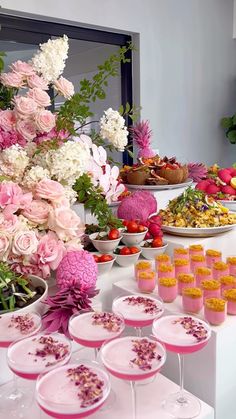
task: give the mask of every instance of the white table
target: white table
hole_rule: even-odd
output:
[[[161,406],[162,401],[171,393],[178,391],[178,386],[162,375],[158,374],[153,382],[147,385],[137,386],[137,419],[170,419],[170,416],[164,412]],[[128,382],[125,382],[114,377],[111,377],[112,387],[116,395],[114,404],[109,410],[102,412],[98,412],[90,416],[91,418],[102,419],[132,419],[132,404],[130,388]],[[41,416],[39,416],[39,408],[34,404],[25,414],[24,419],[48,419],[51,417],[42,412]],[[203,402],[201,402],[201,412],[197,419],[214,419],[214,410],[210,406]],[[17,416],[10,415],[9,412],[0,412],[0,419],[15,419]]]
[[[212,327],[212,336],[207,346],[202,350],[193,354],[185,356],[185,388],[215,408],[215,419],[235,419],[235,414],[236,376],[236,316],[228,316],[226,322],[220,326]],[[121,295],[125,295],[138,292],[136,281],[132,278],[134,277],[131,268],[129,272],[126,272],[126,279],[113,283],[113,298]],[[163,368],[163,373],[173,381],[178,382],[179,378],[177,357],[175,354],[168,352],[167,362]],[[182,312],[181,303],[181,297],[177,297],[174,303],[165,304],[166,314]],[[150,329],[146,330],[146,334],[150,334]],[[157,294],[157,288],[152,295]]]

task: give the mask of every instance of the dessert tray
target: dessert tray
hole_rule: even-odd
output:
[[[185,181],[185,182],[177,184],[156,185],[137,185],[127,184],[126,182],[125,186],[129,189],[140,190],[153,190],[157,191],[162,190],[170,190],[182,188],[190,186],[193,182],[193,180],[189,178]]]
[[[227,232],[235,228],[236,224],[231,224],[233,225],[227,225],[215,227],[199,228],[184,227],[166,226],[162,225],[162,230],[166,233],[173,235],[181,236],[186,237],[212,237],[222,233]]]

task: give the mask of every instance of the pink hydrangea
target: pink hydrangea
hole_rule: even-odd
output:
[[[62,260],[57,270],[56,276],[57,284],[61,290],[62,289],[68,287],[78,286],[83,289],[87,289],[95,286],[97,278],[98,270],[97,265],[92,255],[86,251],[82,250],[80,251],[72,251],[67,253]]]

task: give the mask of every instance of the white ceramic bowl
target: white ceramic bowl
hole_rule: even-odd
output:
[[[153,240],[146,240],[146,241],[141,243],[140,247],[141,247],[142,256],[149,260],[153,259],[158,255],[165,253],[166,250],[168,246],[168,244],[166,243],[161,247],[154,247],[156,248],[148,247],[143,247],[145,242],[150,242]]]
[[[148,230],[148,228],[145,228],[145,231],[140,233],[129,233],[125,231],[122,232],[122,241],[125,245],[130,246],[137,245],[141,243],[144,239]]]
[[[34,286],[41,286],[45,288],[44,292],[39,299],[35,301],[31,304],[23,308],[16,310],[17,313],[28,312],[32,311],[38,313],[39,315],[43,315],[46,311],[47,309],[47,305],[42,302],[47,298],[48,294],[48,285],[46,281],[39,277],[38,276],[30,275],[30,278]]]
[[[141,248],[140,251],[136,253],[129,255],[123,255],[115,254],[116,256],[116,263],[121,266],[124,267],[130,266],[136,263],[138,260],[141,253]]]
[[[100,252],[104,254],[105,253],[109,253],[113,252],[116,247],[118,246],[120,241],[122,237],[122,234],[118,239],[112,240],[96,240],[97,235],[99,234],[102,236],[104,236],[108,234],[104,232],[101,233],[94,233],[90,235],[89,236],[89,237],[93,244],[96,249]]]
[[[101,262],[97,263],[98,269],[98,274],[99,276],[103,274],[108,273],[111,269],[116,259],[116,255],[112,254],[114,255],[110,255],[114,258],[110,261],[105,262]],[[101,256],[102,256],[102,254],[94,253],[94,255]]]

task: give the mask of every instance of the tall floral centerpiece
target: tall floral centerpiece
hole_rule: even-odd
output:
[[[126,61],[125,54],[130,46],[122,48],[102,65],[98,67],[98,72],[91,81],[85,79],[80,82],[79,92],[75,93],[73,84],[62,76],[68,54],[68,37],[63,37],[43,44],[29,62],[17,61],[11,65],[9,72],[1,73],[0,80],[0,209],[0,259],[11,263],[17,272],[37,274],[48,279],[52,270],[56,270],[68,252],[82,250],[81,239],[84,232],[84,226],[76,213],[71,209],[71,205],[77,201],[85,203],[97,217],[100,224],[115,225],[120,223],[111,213],[108,204],[114,200],[124,191],[124,186],[118,182],[119,169],[115,166],[111,167],[106,149],[124,151],[127,145],[128,131],[123,117],[118,111],[111,109],[106,110],[100,120],[98,132],[92,131],[90,136],[84,134],[83,129],[92,115],[89,102],[104,98],[108,78],[117,74],[119,64]],[[51,88],[59,95],[66,100],[59,110],[54,111],[54,102],[49,94]]]

